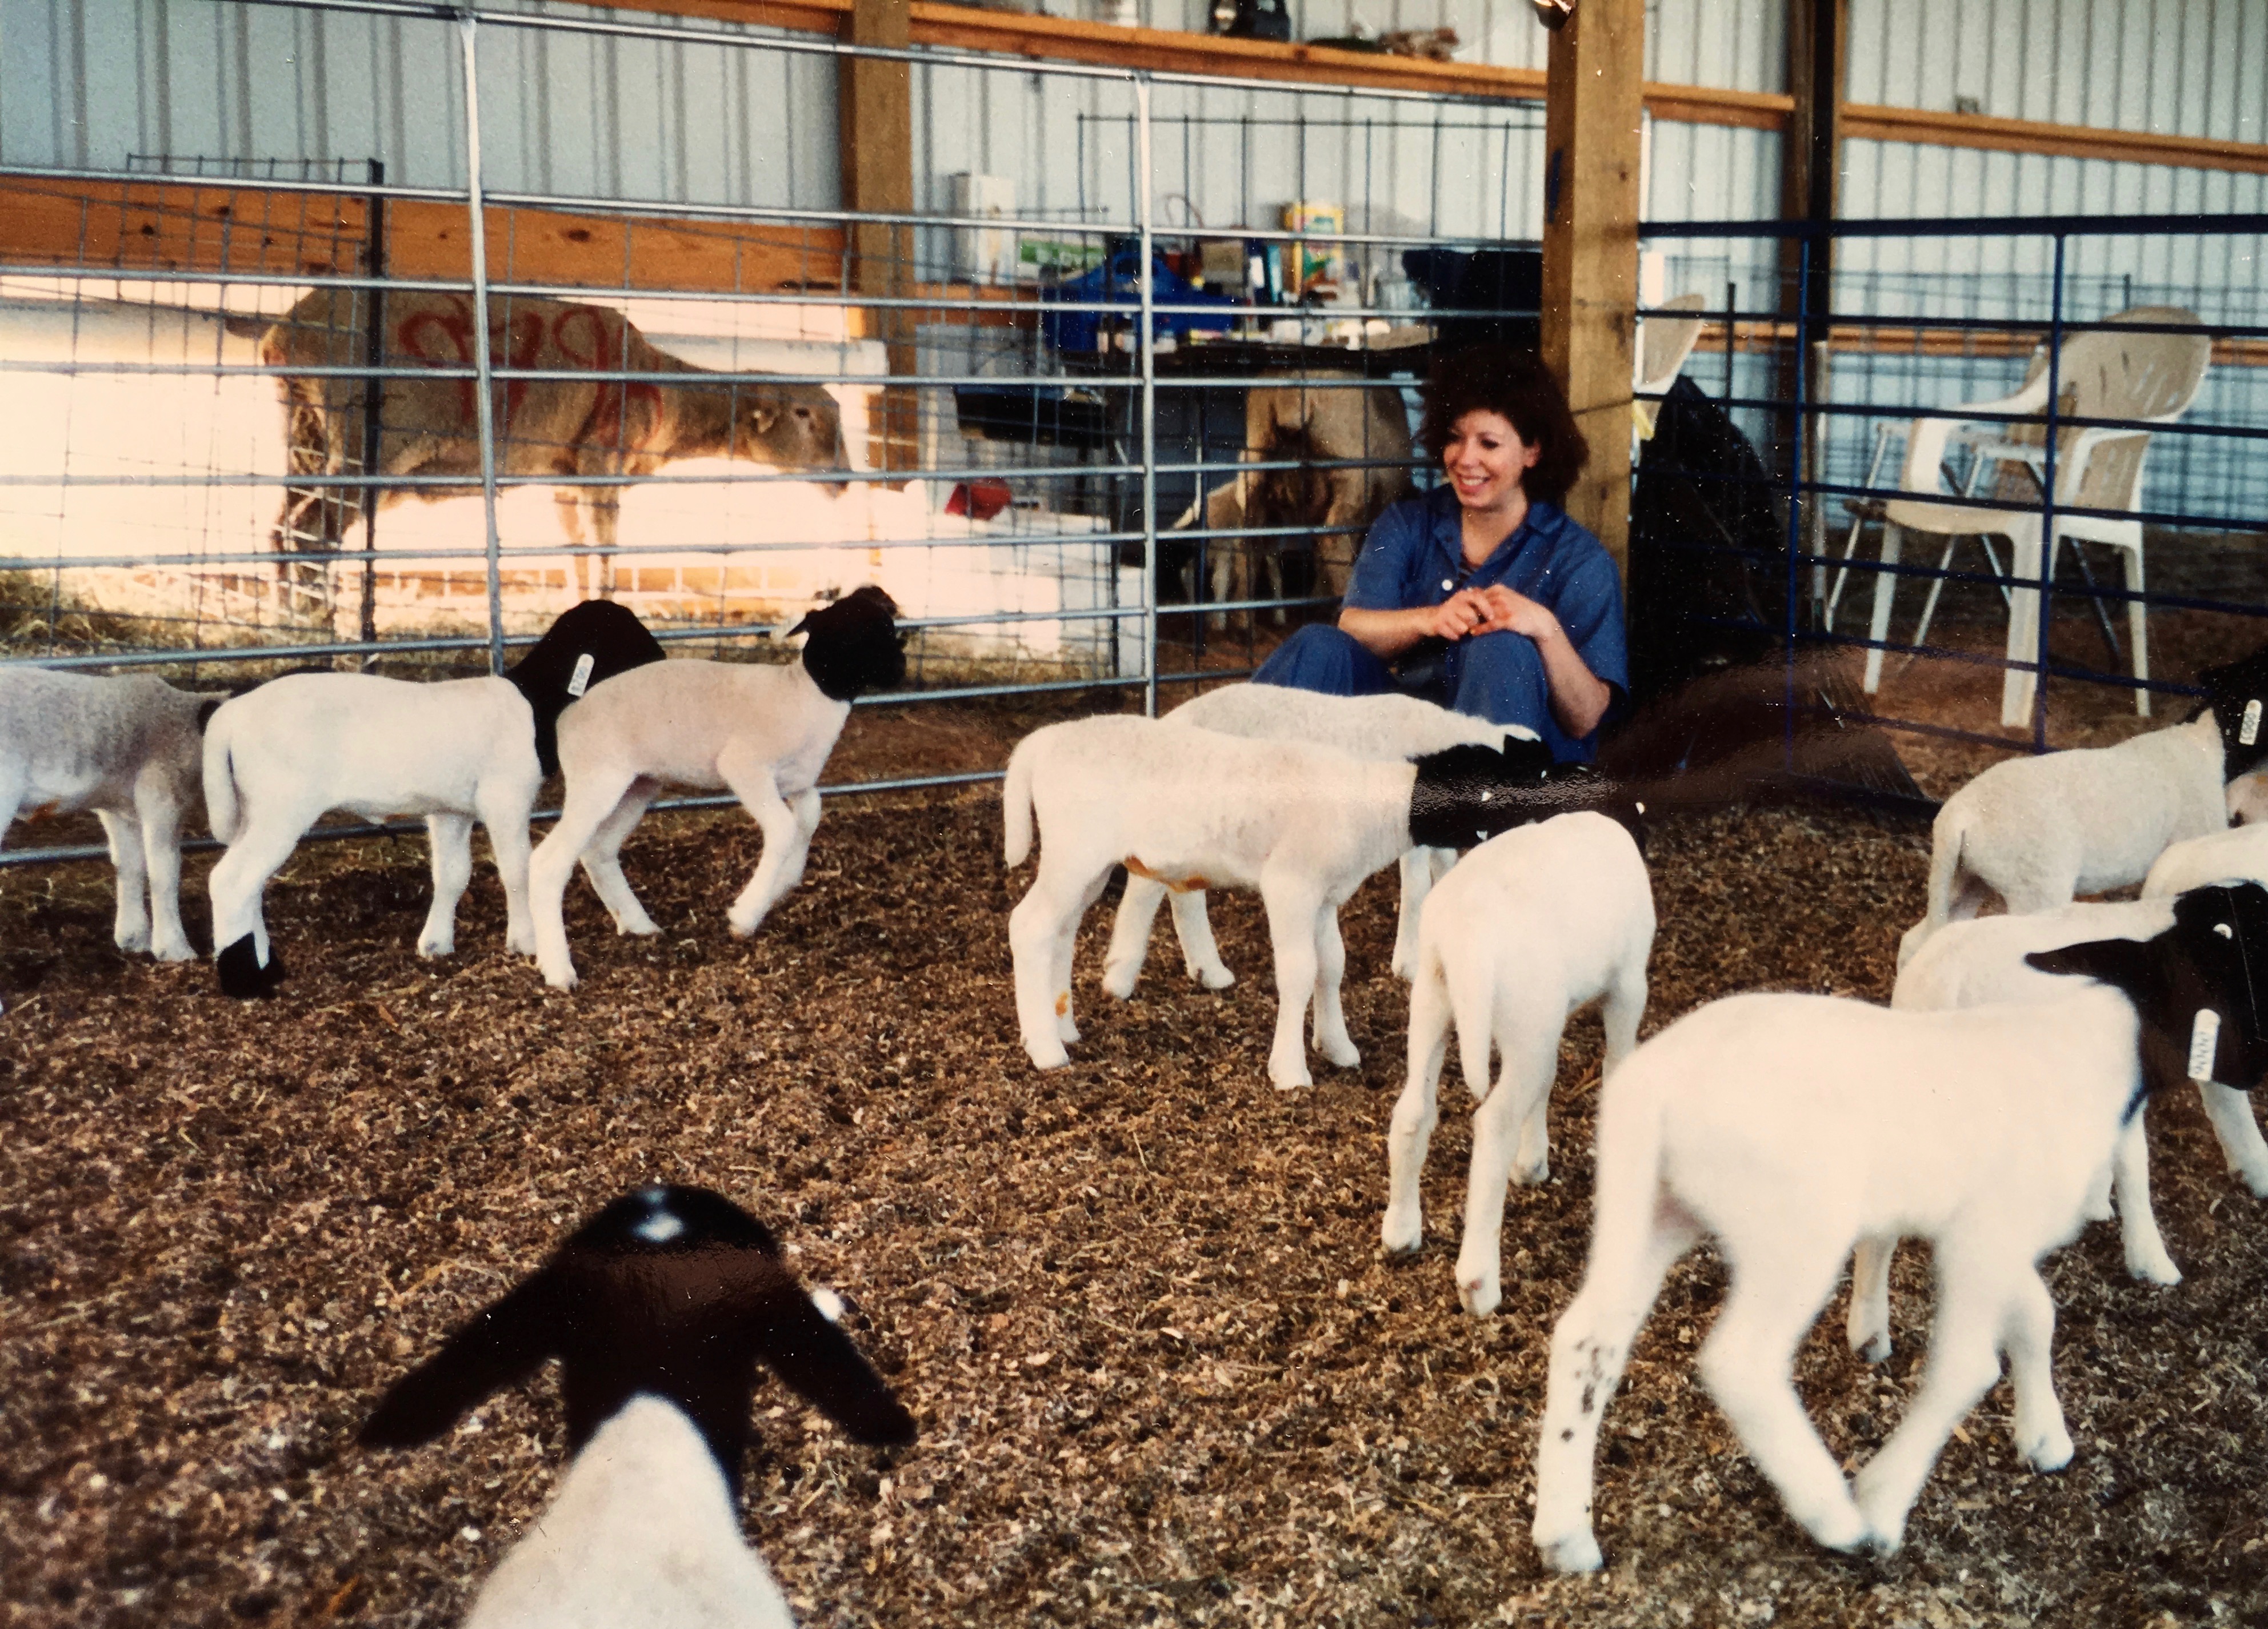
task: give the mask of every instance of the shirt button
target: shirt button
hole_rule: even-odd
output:
[[[1441,584],[1441,587],[1444,592],[1453,591],[1454,585],[1452,579],[1444,579]]]

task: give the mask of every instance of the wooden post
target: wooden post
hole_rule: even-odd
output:
[[[1782,217],[1827,221],[1834,217],[1839,200],[1840,157],[1838,116],[1846,87],[1845,56],[1848,0],[1792,0],[1788,7],[1788,80],[1793,104],[1784,146]],[[1823,240],[1814,250],[1811,264],[1813,285],[1810,304],[1815,313],[1824,313],[1831,246]],[[1782,259],[1784,272],[1792,280],[1800,263],[1792,243]],[[1782,308],[1794,310],[1797,298],[1791,281]]]
[[[1547,76],[1545,208],[1542,328],[1543,358],[1565,391],[1590,449],[1589,466],[1565,501],[1569,514],[1595,532],[1627,579],[1632,391],[1636,309],[1644,0],[1580,0],[1572,18],[1550,39]]]
[[[905,215],[914,208],[910,104],[910,64],[900,59],[841,58],[838,96],[843,207],[848,210]],[[910,225],[859,222],[846,233],[850,292],[902,299],[914,292],[914,238]],[[878,468],[909,470],[918,462],[915,395],[909,387],[886,388],[870,431],[873,461]],[[903,49],[911,42],[911,0],[854,0],[841,36],[846,43]],[[902,308],[867,308],[866,332],[887,342],[888,372],[908,376],[916,371],[910,318]]]

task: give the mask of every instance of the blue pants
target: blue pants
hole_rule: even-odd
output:
[[[1450,643],[1441,653],[1440,678],[1433,685],[1411,692],[1455,711],[1502,724],[1520,724],[1535,732],[1560,762],[1589,762],[1594,754],[1594,737],[1578,741],[1565,734],[1550,711],[1548,682],[1535,644],[1522,635],[1500,630]],[[1388,665],[1336,626],[1313,623],[1299,630],[1270,655],[1254,675],[1255,682],[1342,696],[1373,695],[1401,689]]]

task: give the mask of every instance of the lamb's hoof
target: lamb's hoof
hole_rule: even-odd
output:
[[[549,987],[564,991],[575,990],[579,982],[578,976],[571,962],[556,964],[542,962],[540,966],[544,981]]]
[[[1852,1351],[1860,1360],[1869,1364],[1881,1363],[1891,1354],[1893,1348],[1891,1338],[1887,1331],[1877,1331],[1868,1336],[1864,1341],[1853,1345]]]
[[[1313,1078],[1303,1062],[1295,1068],[1271,1065],[1270,1075],[1272,1085],[1278,1091],[1291,1091],[1310,1087],[1313,1084]]]
[[[2183,1273],[2161,1249],[2154,1255],[2130,1256],[2127,1264],[2130,1276],[2157,1286],[2169,1287],[2181,1283]]]
[[[1870,1474],[1881,1462],[1878,1458],[1861,1469],[1854,1482],[1853,1491],[1862,1530],[1847,1544],[1830,1544],[1825,1536],[1815,1531],[1814,1537],[1829,1548],[1855,1550],[1862,1545],[1881,1556],[1893,1556],[1902,1548],[1906,1514],[1905,1508],[1888,1508],[1888,1496],[1880,1492]]]
[[[1235,975],[1223,965],[1211,968],[1194,969],[1192,976],[1205,990],[1216,991],[1228,989],[1236,983]]]
[[[247,933],[219,952],[216,958],[222,993],[236,999],[249,999],[269,996],[286,975],[280,960],[271,944],[269,958],[264,965],[259,961],[254,937]]]
[[[618,936],[633,936],[643,937],[658,935],[661,929],[647,917],[640,916],[636,918],[616,918],[615,924]],[[740,937],[747,937],[753,934],[754,925],[744,932],[735,927],[733,931]]]
[[[1529,1163],[1516,1163],[1510,1174],[1510,1180],[1515,1186],[1539,1186],[1547,1183],[1550,1176],[1548,1158]]]
[[[1388,1255],[1397,1257],[1416,1255],[1423,1247],[1422,1213],[1413,1206],[1404,1213],[1389,1208],[1382,1222],[1381,1233],[1381,1245]]]
[[[1457,1274],[1460,1300],[1466,1312],[1475,1317],[1488,1316],[1497,1310],[1501,1301],[1500,1275],[1493,1272],[1484,1272],[1460,1270]]]
[[[452,956],[454,951],[453,935],[446,940],[435,940],[421,938],[417,947],[417,955],[428,959],[438,959]]]
[[[197,953],[186,939],[166,942],[157,947],[154,952],[154,959],[160,962],[177,963],[192,962],[197,959]]]
[[[1603,1559],[1594,1534],[1585,1531],[1577,1535],[1555,1541],[1536,1540],[1537,1547],[1545,1566],[1552,1572],[1562,1574],[1582,1574],[1600,1571]]]
[[[2074,1445],[2062,1421],[2058,1419],[2048,1428],[2036,1434],[2028,1441],[2020,1438],[2019,1451],[2025,1463],[2036,1471],[2051,1473],[2061,1471],[2067,1466],[2073,1456]]]
[[[1359,1066],[1361,1057],[1360,1050],[1349,1041],[1342,1039],[1336,1043],[1318,1039],[1317,1049],[1328,1061],[1336,1067],[1351,1069]]]
[[[1131,1001],[1138,983],[1138,969],[1132,972],[1124,974],[1115,969],[1106,969],[1101,981],[1101,988],[1107,996],[1122,1002]]]
[[[2257,1198],[2268,1198],[2268,1168],[2257,1168],[2232,1164],[2231,1171],[2252,1195]]]
[[[114,943],[120,951],[131,955],[147,954],[151,950],[151,941],[147,930],[138,932],[130,932],[114,935]]]
[[[1071,1061],[1067,1050],[1059,1042],[1053,1044],[1038,1044],[1027,1043],[1026,1049],[1029,1058],[1035,1069],[1048,1070],[1067,1066]]]
[[[515,936],[508,933],[504,947],[508,955],[533,957],[539,954],[532,934]]]

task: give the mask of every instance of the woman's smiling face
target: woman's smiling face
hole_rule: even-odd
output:
[[[1520,493],[1523,475],[1540,460],[1541,446],[1524,442],[1511,422],[1497,412],[1476,409],[1462,416],[1455,423],[1444,449],[1444,468],[1460,504],[1467,509],[1496,510],[1504,507]]]

